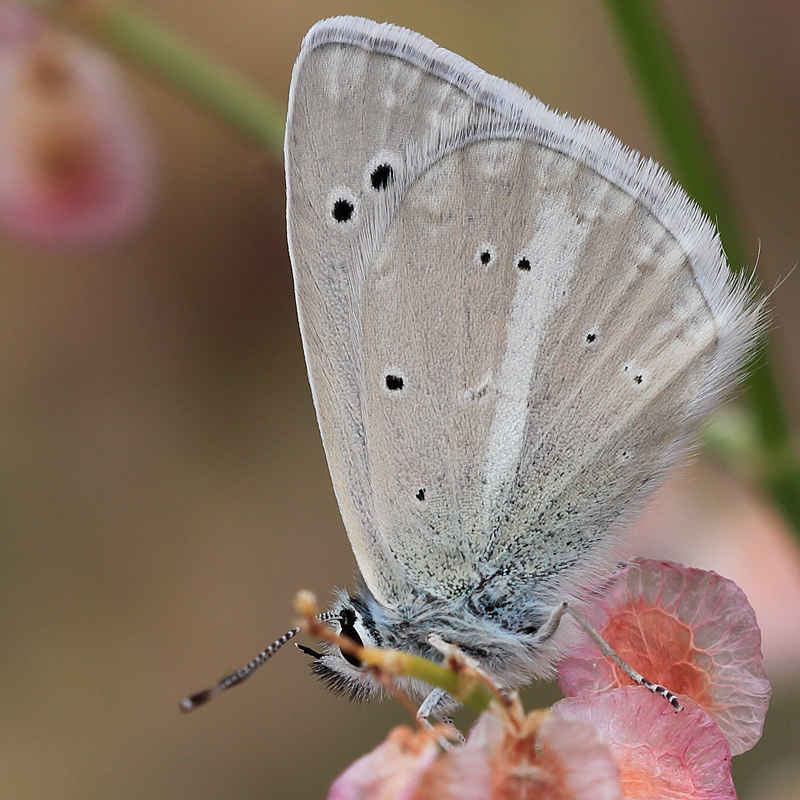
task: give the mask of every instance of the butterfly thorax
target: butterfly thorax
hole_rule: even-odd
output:
[[[552,678],[554,665],[570,638],[568,631],[560,631],[556,636],[544,640],[536,634],[549,615],[549,611],[530,604],[527,615],[521,614],[519,595],[516,595],[517,614],[495,602],[490,609],[485,584],[459,598],[440,599],[424,592],[411,595],[408,602],[395,608],[390,608],[378,602],[365,586],[352,595],[341,591],[331,609],[337,617],[330,624],[340,633],[366,646],[398,650],[439,662],[443,655],[429,643],[429,637],[434,634],[475,660],[504,687],[517,688],[536,678]],[[321,655],[312,662],[312,669],[335,693],[347,695],[353,700],[363,701],[385,692],[384,687],[362,669],[356,659],[344,655],[336,645],[326,645]],[[432,691],[430,686],[414,679],[404,679],[398,682],[415,701],[421,701]],[[448,711],[455,703],[442,703],[435,713]]]

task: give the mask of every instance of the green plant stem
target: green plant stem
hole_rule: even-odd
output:
[[[453,697],[466,706],[479,713],[487,709],[496,698],[486,683],[462,672],[457,672],[424,658],[401,652],[397,652],[404,666],[403,675],[413,677],[444,690]]]
[[[62,1],[54,0],[26,0],[31,4],[48,11],[96,38],[114,53],[190,97],[216,117],[223,120],[247,139],[266,150],[274,158],[282,160],[285,110],[247,81],[206,56],[159,23],[140,11],[122,3],[105,0]]]
[[[728,257],[734,269],[742,269],[748,261],[722,175],[679,60],[653,0],[606,0],[634,73],[675,176],[685,189],[718,224]],[[793,444],[788,420],[771,363],[763,352],[752,361],[747,382],[746,401],[754,420],[761,452],[758,457],[762,466],[761,484],[796,531],[800,533],[800,462]]]

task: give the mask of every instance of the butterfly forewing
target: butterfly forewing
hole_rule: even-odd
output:
[[[308,37],[295,69],[290,96],[286,152],[289,239],[300,322],[312,390],[332,479],[350,541],[365,581],[378,599],[393,601],[403,589],[406,577],[399,575],[376,514],[373,481],[377,455],[366,434],[366,377],[363,364],[363,282],[386,226],[390,223],[387,195],[398,196],[408,181],[408,151],[415,152],[439,136],[442,127],[471,127],[479,116],[493,114],[451,83],[429,75],[407,61],[373,50],[369,38],[346,35],[337,27]],[[348,203],[352,205],[351,217],[344,219]]]

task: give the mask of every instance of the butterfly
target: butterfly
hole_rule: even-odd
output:
[[[319,21],[305,37],[292,77],[285,144],[288,234],[299,320],[313,398],[335,493],[362,580],[354,593],[341,592],[325,619],[354,642],[437,658],[432,635],[456,646],[509,688],[549,675],[572,641],[566,627],[552,624],[560,604],[580,605],[616,563],[626,526],[684,451],[706,415],[731,389],[758,335],[762,311],[747,281],[732,275],[713,224],[663,170],[593,124],[557,114],[529,94],[409,30],[350,16]],[[361,699],[382,689],[355,658],[329,643],[321,653],[307,648],[315,672],[339,691]],[[404,685],[426,714],[442,715],[455,704],[444,692],[407,678]],[[295,630],[261,653],[260,664]]]

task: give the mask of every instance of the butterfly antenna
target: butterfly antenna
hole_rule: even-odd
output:
[[[285,644],[301,631],[301,627],[295,627],[281,636],[258,654],[246,665],[240,669],[220,679],[216,685],[186,697],[180,703],[180,709],[185,712],[191,711],[205,704],[224,691],[240,684],[269,659]],[[339,617],[335,611],[329,611],[317,616],[318,621],[326,622]]]

